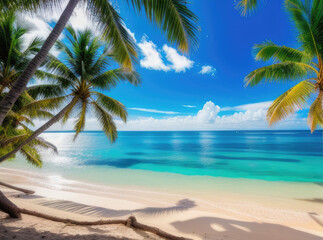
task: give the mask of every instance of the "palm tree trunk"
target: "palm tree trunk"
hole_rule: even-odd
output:
[[[27,144],[34,140],[36,138],[42,133],[52,126],[52,125],[60,120],[71,106],[73,106],[78,99],[77,98],[73,98],[73,100],[58,113],[52,118],[47,122],[31,134],[30,137],[17,146],[15,149],[7,154],[0,157],[0,163],[4,161],[10,157],[11,156],[15,154],[23,147]]]
[[[8,213],[11,217],[16,218],[21,218],[21,214],[19,208],[13,203],[0,191],[0,210],[2,210],[4,212]]]
[[[6,115],[9,111],[18,98],[25,89],[29,81],[33,76],[38,68],[44,61],[48,53],[64,29],[74,10],[80,0],[70,0],[54,28],[35,57],[32,59],[24,71],[20,76],[15,82],[13,86],[9,92],[0,103],[0,125],[1,125]]]

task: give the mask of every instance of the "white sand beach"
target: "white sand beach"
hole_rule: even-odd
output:
[[[53,176],[45,176],[35,173],[5,168],[0,168],[0,181],[36,191],[34,195],[25,195],[13,190],[0,187],[2,191],[16,204],[20,207],[62,217],[79,220],[124,219],[133,214],[139,222],[157,227],[172,234],[194,239],[265,240],[279,239],[284,240],[318,240],[323,238],[323,185],[313,183],[273,182],[243,179],[209,178],[209,189],[192,187],[190,191],[181,187],[180,182],[185,178],[187,182],[202,183],[206,177],[191,177],[174,174],[169,174],[168,181],[177,179],[180,187],[170,186],[169,191],[159,188],[138,187],[131,185],[127,186],[118,186],[100,185],[69,180]],[[2,239],[10,239],[14,236],[18,239],[29,239],[37,233],[40,239],[161,239],[153,235],[133,230],[121,225],[117,225],[94,227],[82,227],[57,223],[39,218],[23,215],[22,220],[7,219],[2,212],[0,235]]]

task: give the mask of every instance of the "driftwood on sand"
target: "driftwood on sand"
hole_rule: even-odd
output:
[[[109,220],[87,221],[80,221],[66,218],[62,218],[49,215],[38,212],[20,208],[13,203],[0,191],[0,210],[4,211],[14,218],[21,218],[21,214],[25,214],[45,219],[57,222],[82,226],[110,225],[113,224],[121,224],[134,229],[149,232],[155,234],[160,237],[171,240],[191,240],[193,239],[181,237],[170,234],[158,228],[139,223],[134,216],[130,216],[127,220]],[[23,193],[29,194],[33,194],[33,191],[26,190],[28,193],[25,192],[25,189],[15,187],[8,184],[4,184],[0,182],[0,185],[6,186],[10,186],[10,188],[15,189],[19,191],[24,190]]]
[[[30,194],[34,194],[35,192],[31,190],[26,189],[17,187],[6,183],[0,181],[0,185],[4,186],[5,187],[13,189],[24,193],[28,195]]]

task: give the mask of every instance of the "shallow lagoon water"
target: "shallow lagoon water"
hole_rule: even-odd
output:
[[[173,173],[185,175],[203,175],[215,177],[258,179],[274,181],[323,182],[323,143],[322,131],[317,131],[312,134],[308,131],[215,131],[209,132],[119,132],[119,137],[116,143],[112,144],[108,141],[103,132],[85,132],[73,143],[73,132],[46,132],[41,136],[56,145],[59,151],[58,155],[48,151],[43,151],[43,165],[42,172],[48,172],[66,177],[76,177],[80,179],[90,179],[95,181],[97,171],[109,173],[115,173],[119,170],[123,172],[134,173],[138,170]],[[0,166],[36,170],[30,166],[18,156],[16,160],[5,162]]]

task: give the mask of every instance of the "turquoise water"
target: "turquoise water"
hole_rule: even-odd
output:
[[[46,132],[43,137],[57,146],[59,151],[58,155],[49,152],[44,153],[44,171],[55,170],[69,172],[89,166],[89,169],[103,168],[110,169],[135,169],[175,173],[187,175],[204,175],[218,177],[243,178],[260,179],[278,181],[300,181],[323,182],[323,152],[322,131],[317,131],[312,134],[308,131],[229,131],[207,132],[119,132],[119,137],[116,143],[110,144],[102,132],[85,132],[80,135],[76,142],[72,142],[73,132]],[[11,166],[15,161],[11,163],[6,163],[1,166]]]

